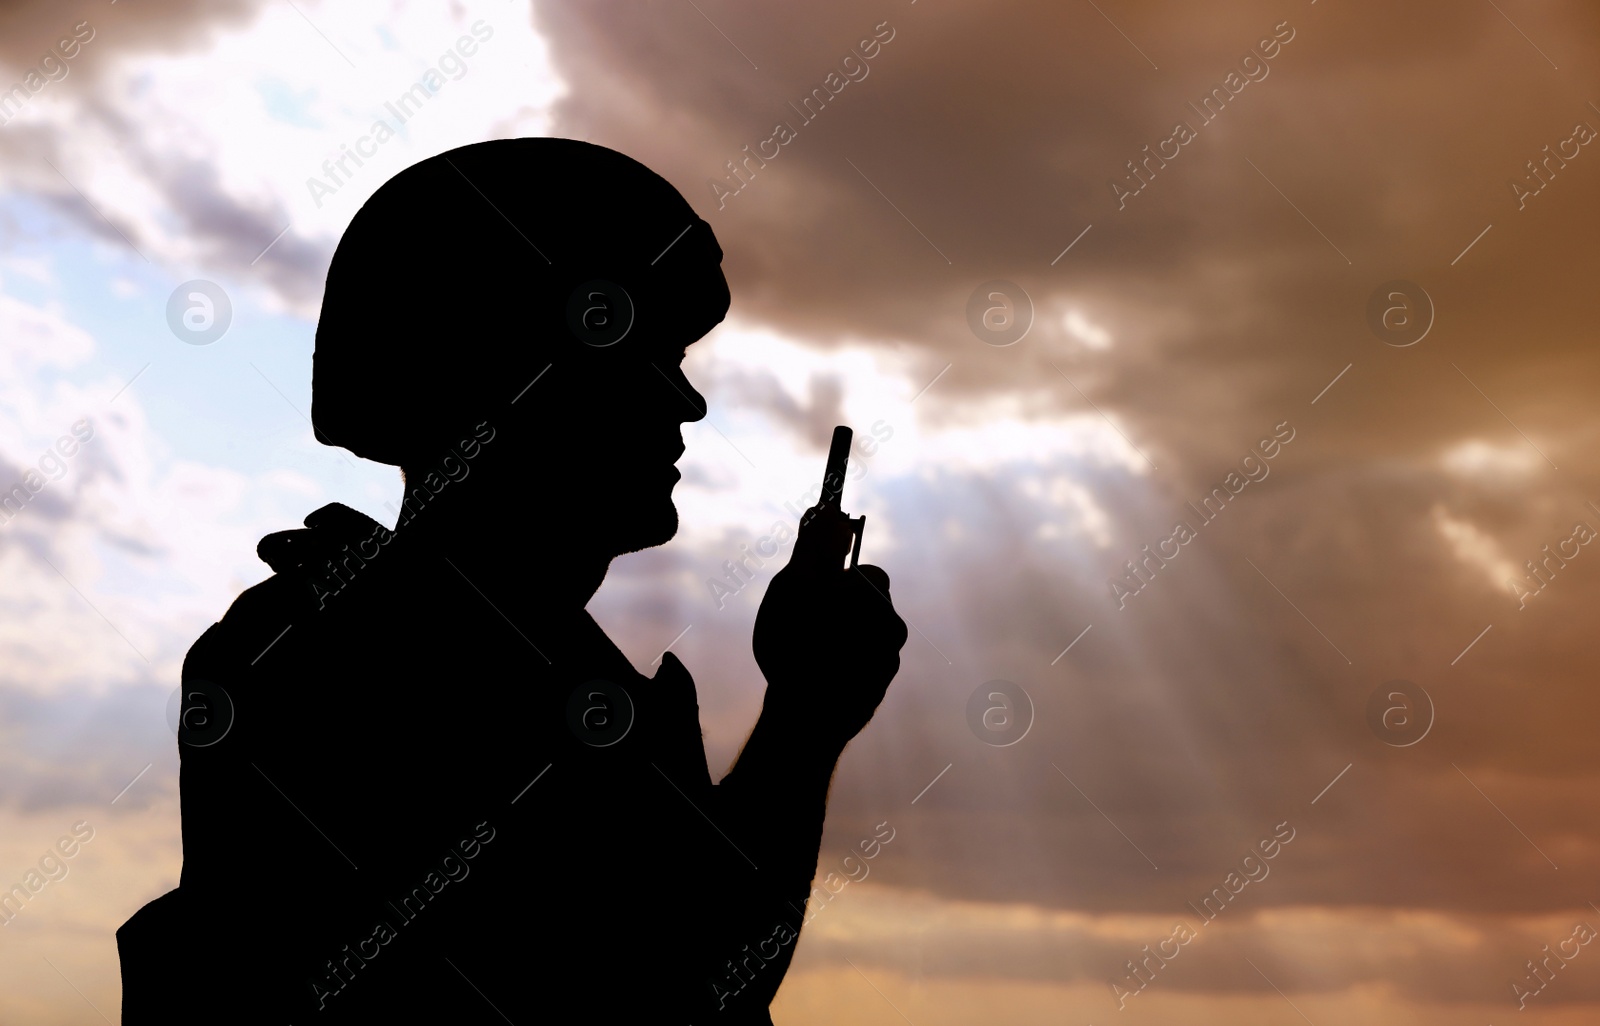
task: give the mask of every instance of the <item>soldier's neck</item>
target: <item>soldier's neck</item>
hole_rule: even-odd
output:
[[[468,584],[510,619],[582,612],[597,591],[613,558],[591,540],[574,534],[571,524],[545,523],[539,513],[522,506],[512,517],[506,510],[484,511],[442,501],[398,526],[399,535],[419,552],[436,553]]]

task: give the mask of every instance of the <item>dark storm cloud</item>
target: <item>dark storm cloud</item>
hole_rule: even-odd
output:
[[[10,70],[35,66],[63,35],[72,36],[75,27],[85,22],[93,31],[93,38],[84,46],[82,66],[74,56],[70,74],[91,77],[98,73],[92,56],[175,53],[204,47],[218,31],[247,25],[261,5],[257,0],[156,0],[122,8],[112,3],[69,7],[44,0],[18,0],[0,9],[0,61]]]
[[[1448,547],[1428,525],[1428,505],[1460,488],[1440,475],[1372,474],[1320,480],[1285,474],[1294,445],[1279,456],[1277,473],[1243,492],[1122,610],[1111,599],[1101,567],[1166,534],[1171,518],[1197,519],[1178,494],[1150,494],[1149,481],[1080,462],[997,467],[983,477],[955,473],[885,483],[899,545],[872,556],[893,569],[897,605],[917,629],[903,654],[902,673],[878,718],[847,754],[832,794],[834,823],[887,815],[907,827],[896,858],[878,867],[881,882],[955,897],[1110,912],[1162,913],[1206,894],[1264,830],[1288,821],[1299,833],[1272,886],[1251,897],[1262,909],[1314,905],[1434,908],[1449,912],[1553,911],[1573,904],[1572,875],[1600,869],[1593,837],[1582,827],[1597,812],[1585,747],[1595,707],[1579,672],[1541,674],[1537,701],[1518,700],[1519,671],[1578,644],[1504,619],[1516,605],[1480,575],[1464,578]],[[769,574],[719,612],[704,607],[700,577],[721,577],[714,553],[737,554],[744,539],[729,535],[701,568],[679,556],[627,569],[628,593],[667,590],[683,597],[675,609],[635,613],[663,645],[690,623],[694,633],[677,647],[699,682],[713,767],[724,769],[757,711],[757,674],[747,655],[749,622]],[[1075,535],[1041,542],[1037,528],[1076,522],[1056,506],[1023,498],[1026,480],[1045,473],[1078,480],[1110,508],[1144,509],[1144,517],[1116,524],[1108,550],[1096,550]],[[1441,710],[1431,736],[1413,749],[1384,745],[1366,724],[1366,702],[1378,685],[1397,677],[1422,683]],[[973,690],[993,678],[1018,682],[1032,695],[1037,717],[1028,737],[1013,748],[991,749],[972,733],[965,706]],[[1471,676],[1449,664],[1477,631],[1480,612],[1501,621]],[[1592,608],[1596,588],[1576,578],[1563,601]],[[938,519],[909,512],[929,509],[964,526],[952,541]],[[1335,539],[1304,512],[1312,506],[1338,526]],[[914,808],[910,802],[949,763],[950,769]],[[1514,809],[1512,828],[1495,808]]]
[[[1039,465],[904,486],[892,500],[902,550],[884,556],[908,616],[955,664],[912,637],[885,719],[852,755],[875,772],[841,773],[837,807],[864,813],[903,804],[949,761],[958,764],[915,809],[929,832],[884,879],[949,894],[1103,909],[1154,909],[1194,890],[1265,820],[1307,818],[1296,867],[1263,901],[1507,909],[1568,907],[1575,895],[1474,787],[1513,807],[1518,828],[1565,851],[1555,862],[1595,868],[1588,790],[1600,762],[1585,735],[1598,713],[1579,639],[1600,591],[1581,561],[1550,587],[1544,608],[1519,611],[1501,582],[1455,556],[1435,525],[1435,510],[1476,525],[1515,567],[1570,530],[1593,486],[1593,245],[1581,228],[1600,216],[1600,156],[1583,147],[1529,200],[1509,187],[1587,119],[1600,14],[1577,3],[1511,13],[1446,4],[1305,6],[1258,3],[1205,12],[1183,5],[1077,5],[712,7],[623,17],[620,5],[540,5],[537,18],[570,89],[557,129],[629,152],[663,171],[716,228],[738,313],[827,347],[844,338],[915,347],[932,372],[953,365],[918,414],[937,424],[985,393],[1042,397],[1047,411],[1104,410],[1160,468],[1142,481],[1085,467],[1059,468],[1087,487],[1114,525],[1111,549],[1039,540],[1032,529],[1060,512],[1030,506],[1019,491]],[[1123,610],[1109,600],[1107,578],[1154,543],[1282,421],[1297,440]],[[973,744],[961,707],[978,682],[1009,675],[1038,694],[1037,734],[998,755]],[[1440,705],[1436,733],[1414,749],[1384,746],[1364,723],[1368,695],[1394,677],[1421,682]],[[993,277],[1026,287],[1042,320],[1021,344],[998,350],[976,340],[965,319],[967,296]],[[1368,295],[1394,277],[1422,283],[1438,311],[1429,336],[1415,347],[1386,346],[1366,323]],[[1525,477],[1447,474],[1442,453],[1465,440],[1547,453]],[[793,107],[885,19],[895,35],[808,123]],[[1110,350],[1079,353],[1051,319],[1073,306],[1112,334]],[[770,136],[777,121],[795,129],[774,158],[748,164],[741,189],[725,165]],[[1146,861],[1049,765],[1055,761],[1164,868],[1155,888]],[[1195,137],[1135,179],[1126,164],[1157,148],[1182,120]],[[1228,103],[1208,122],[1191,107],[1221,85]],[[1049,662],[1089,622],[1095,629],[1055,668]],[[1347,763],[1356,766],[1314,809],[1308,803]],[[1495,627],[1458,665],[1451,662],[1488,623]],[[953,518],[966,528],[957,544],[936,529]]]
[[[1506,179],[1585,112],[1581,91],[1569,92],[1491,7],[1468,14],[1446,3],[1394,12],[1367,6],[1327,13],[1260,2],[1202,16],[1177,4],[1112,11],[1162,68],[1154,70],[1087,5],[956,8],[720,8],[697,14],[622,17],[616,5],[542,5],[539,19],[572,91],[559,109],[561,129],[629,151],[661,170],[710,218],[727,252],[736,310],[828,344],[842,335],[908,340],[955,364],[947,383],[956,389],[1009,389],[1054,378],[1044,336],[1012,353],[991,352],[973,338],[962,311],[970,290],[989,277],[1013,277],[1040,300],[1071,296],[1112,324],[1124,373],[1107,373],[1090,394],[1130,413],[1160,447],[1184,453],[1221,433],[1185,430],[1219,401],[1236,415],[1266,398],[1303,403],[1355,353],[1383,354],[1362,323],[1366,293],[1389,276],[1428,274],[1443,317],[1460,324],[1510,317],[1503,291],[1483,289],[1484,276],[1514,276],[1515,309],[1564,318],[1562,269],[1505,254],[1572,244],[1557,222],[1519,236]],[[896,32],[862,81],[849,83],[809,125],[791,108],[884,18]],[[719,212],[708,185],[777,121],[798,122],[797,135]],[[1184,117],[1197,125],[1197,137],[1119,211],[1108,184]],[[1209,125],[1190,109],[1286,18],[1292,38]],[[1481,228],[1500,218],[1495,254],[1433,281]],[[1525,27],[1561,41],[1564,26],[1593,28],[1594,14],[1572,5]],[[1563,221],[1593,212],[1595,200],[1571,188]],[[1049,262],[1090,222],[1096,227],[1053,269]],[[755,71],[716,28],[761,65]],[[636,96],[626,107],[611,101],[620,89]],[[1486,350],[1487,333],[1464,342]]]
[[[1018,494],[1023,473],[998,470],[986,481],[949,477],[905,486],[898,510],[939,508],[965,522],[967,542],[957,544],[898,520],[904,548],[881,559],[895,569],[899,606],[955,665],[948,665],[913,635],[902,675],[835,805],[867,815],[899,808],[909,825],[930,817],[926,831],[908,830],[907,857],[882,869],[884,881],[968,897],[1089,909],[1155,911],[1195,897],[1263,826],[1285,819],[1301,828],[1300,847],[1263,904],[1387,905],[1469,911],[1561,909],[1584,896],[1573,880],[1600,867],[1594,835],[1592,724],[1599,712],[1572,629],[1516,621],[1515,603],[1480,575],[1466,577],[1427,522],[1427,505],[1450,484],[1396,474],[1307,487],[1268,478],[1257,496],[1246,491],[1120,610],[1077,546],[1026,541],[1035,524],[1061,521],[1061,512],[1015,500],[1001,507],[985,493]],[[973,738],[963,707],[973,690],[990,678],[1016,681],[1034,697],[1034,730],[1014,748],[991,750]],[[1438,717],[1430,736],[1412,749],[1385,745],[1367,725],[1366,702],[1379,685],[1396,678],[1418,682],[1432,694]],[[1062,467],[1112,507],[1153,506],[1196,521],[1178,496],[1135,502],[1136,485],[1084,468]],[[1600,595],[1574,568],[1550,586],[1571,585],[1550,616],[1588,616]],[[1112,544],[1117,559],[1167,531],[1161,519],[1121,524]],[[909,800],[950,761],[956,766],[911,810]],[[1455,667],[1452,662],[1491,618],[1495,629]],[[1313,806],[1323,788],[1352,763],[1350,772]],[[1094,627],[1058,662],[1061,651],[1090,623]],[[1311,507],[1338,529],[1317,525]]]

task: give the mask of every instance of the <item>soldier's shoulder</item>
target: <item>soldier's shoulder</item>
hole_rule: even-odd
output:
[[[273,575],[240,593],[223,616],[191,648],[185,661],[184,674],[217,675],[255,665],[294,629],[302,628],[302,635],[313,629],[330,595],[342,587],[338,564],[343,555],[366,540],[380,539],[386,542],[393,534],[371,518],[335,502],[313,512],[305,518],[306,528],[268,534],[257,546],[257,555],[273,569]]]

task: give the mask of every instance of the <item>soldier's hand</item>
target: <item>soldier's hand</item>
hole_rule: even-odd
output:
[[[768,683],[764,715],[774,715],[783,726],[839,751],[869,722],[899,668],[899,652],[907,639],[907,626],[892,607],[889,576],[878,566],[862,565],[850,570],[841,568],[851,536],[843,513],[808,511],[808,522],[802,526],[789,564],[775,575],[758,609],[753,638],[755,657]]]

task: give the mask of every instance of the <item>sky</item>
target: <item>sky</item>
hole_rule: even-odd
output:
[[[589,609],[643,673],[670,647],[696,677],[712,774],[727,769],[761,707],[750,625],[781,553],[730,582],[727,570],[804,507],[836,423],[861,439],[843,507],[868,518],[861,558],[886,568],[910,633],[897,680],[835,774],[819,876],[881,830],[893,837],[810,921],[772,1011],[781,1023],[1418,1023],[1591,1023],[1600,995],[1600,761],[1594,741],[1600,498],[1594,228],[1600,213],[1600,10],[1585,2],[1242,0],[1221,10],[1176,2],[588,3],[97,2],[76,10],[24,0],[0,12],[0,490],[0,635],[0,885],[30,892],[0,926],[0,1020],[45,1024],[115,1022],[121,1002],[114,929],[177,882],[181,861],[173,698],[186,648],[248,587],[268,577],[254,544],[334,500],[394,525],[399,472],[315,442],[309,422],[312,343],[327,266],[343,228],[385,179],[423,158],[483,139],[555,134],[633,155],[673,183],[717,233],[733,298],[729,319],[690,349],[685,368],[711,412],[686,428],[677,538],[618,561]],[[387,107],[422,81],[427,98],[402,125]]]

